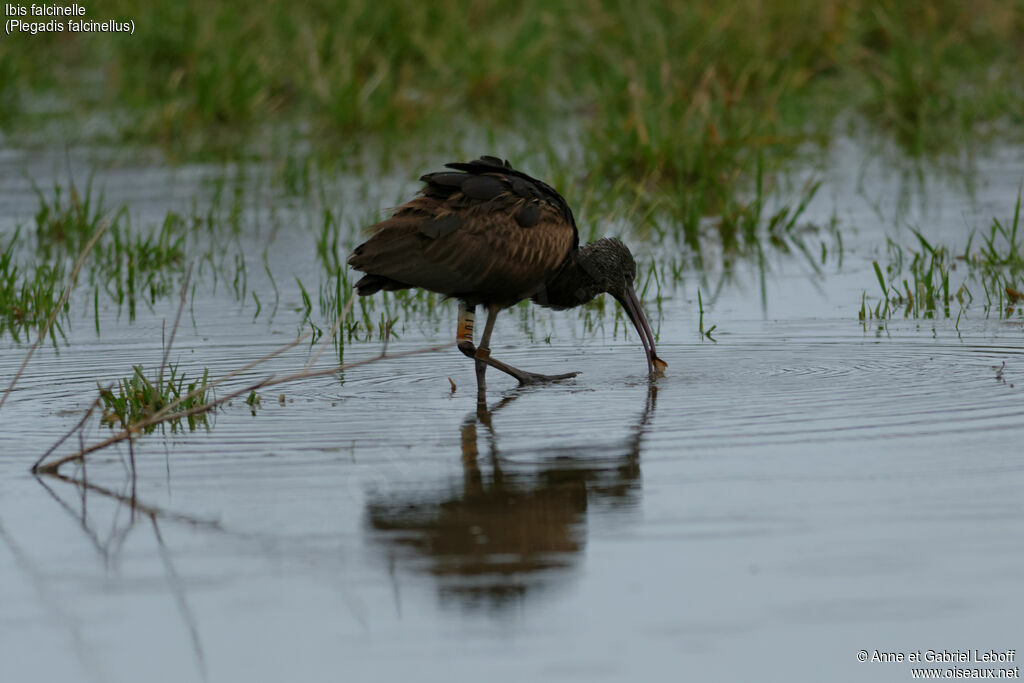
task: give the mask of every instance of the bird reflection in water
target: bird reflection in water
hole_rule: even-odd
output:
[[[461,425],[462,487],[399,497],[378,496],[367,505],[368,535],[383,549],[394,566],[435,576],[441,600],[468,608],[497,609],[518,604],[529,594],[560,582],[580,561],[586,542],[587,508],[599,503],[620,510],[634,509],[640,494],[640,446],[655,409],[657,387],[652,383],[648,388],[644,407],[626,439],[603,445],[536,452],[543,464],[511,462],[500,454],[493,418],[522,394],[516,390],[490,409],[481,404]],[[478,446],[482,434],[487,445],[483,458]]]

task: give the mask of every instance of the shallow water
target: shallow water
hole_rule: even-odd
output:
[[[668,375],[651,383],[635,334],[625,338],[609,316],[598,333],[584,333],[574,315],[540,313],[526,331],[514,311],[499,320],[493,353],[513,365],[548,373],[582,370],[578,379],[523,391],[491,373],[488,409],[476,410],[471,367],[456,349],[381,362],[267,391],[255,415],[239,400],[216,415],[209,431],[145,437],[135,446],[137,506],[132,510],[126,450],[107,449],[60,478],[31,476],[29,465],[78,421],[98,382],[126,376],[133,364],[158,365],[164,321],[174,317],[175,296],[142,310],[133,323],[106,305],[99,335],[78,307],[66,347],[42,349],[0,415],[0,652],[5,680],[186,681],[471,680],[908,680],[912,664],[857,662],[857,651],[1016,649],[1020,598],[1024,419],[1021,323],[972,314],[959,321],[895,319],[881,326],[856,320],[862,291],[876,288],[871,262],[885,238],[911,223],[947,240],[1008,211],[1020,180],[999,156],[983,163],[973,198],[936,180],[920,200],[898,193],[891,173],[840,145],[810,217],[823,222],[835,212],[844,231],[844,264],[828,260],[820,276],[799,256],[771,255],[762,306],[759,269],[740,264],[704,315],[718,342],[700,341],[695,293],[722,274],[689,275],[651,311]],[[191,303],[172,355],[185,369],[222,374],[289,341],[297,328],[295,274],[307,277],[315,235],[301,232],[291,240],[278,237],[268,255],[282,290],[279,314],[258,319],[223,288]],[[139,169],[111,169],[97,181],[155,216],[204,191],[209,169],[156,169],[144,177],[177,189],[166,195],[118,182]],[[448,339],[455,313],[448,303],[436,317],[409,322],[391,351],[414,349]],[[310,357],[303,344],[252,376],[301,368]],[[5,338],[0,349],[0,377],[10,377],[25,352]],[[0,198],[14,221],[35,206],[14,188]],[[354,343],[345,350],[348,362],[378,354],[378,343]],[[263,227],[250,235],[256,264],[269,232]],[[29,161],[15,157],[4,175]]]

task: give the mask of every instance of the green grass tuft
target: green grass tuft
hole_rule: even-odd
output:
[[[26,341],[31,331],[42,329],[60,301],[65,281],[65,269],[60,262],[41,262],[27,269],[18,265],[15,257],[20,231],[15,232],[0,256],[0,337],[9,332],[17,344]],[[53,322],[56,334],[50,336],[55,345],[58,335],[65,336],[62,324],[68,324],[68,305],[63,308]]]
[[[177,365],[171,364],[168,368],[168,376],[162,380],[145,377],[143,366],[133,366],[134,373],[129,377],[119,380],[115,386],[108,389],[99,387],[102,410],[102,424],[129,429],[134,425],[152,417],[166,406],[184,396],[197,392],[175,407],[175,413],[183,414],[210,401],[210,391],[206,387],[208,380],[208,370],[204,370],[203,376],[197,380],[188,380],[183,373],[179,374]],[[159,426],[162,430],[165,424],[169,425],[173,433],[187,426],[190,432],[200,426],[209,427],[207,412],[199,412],[168,420],[159,424],[145,427],[145,434],[153,431]]]
[[[952,318],[951,306],[955,301],[958,305],[957,321],[975,301],[974,291],[984,291],[984,315],[996,314],[999,318],[1021,313],[1018,305],[1024,298],[1024,247],[1019,234],[1021,204],[1024,192],[1018,192],[1012,219],[1007,224],[994,217],[987,234],[982,235],[983,246],[976,252],[971,251],[974,235],[969,239],[962,255],[954,258],[949,247],[933,244],[917,231],[913,231],[918,243],[916,249],[889,241],[889,262],[884,276],[877,261],[872,264],[883,295],[873,309],[867,305],[867,294],[863,295],[859,317],[863,320],[871,318],[885,319],[902,308],[906,318]],[[958,263],[963,263],[965,268],[957,269]]]

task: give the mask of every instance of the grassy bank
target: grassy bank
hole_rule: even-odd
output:
[[[658,3],[642,7],[619,1],[489,3],[475,2],[267,2],[256,5],[238,0],[137,3],[120,0],[98,0],[88,5],[87,19],[133,19],[136,34],[19,34],[0,43],[0,91],[7,130],[29,127],[41,93],[57,93],[72,116],[88,113],[111,116],[119,139],[161,144],[176,155],[252,153],[271,131],[300,134],[334,154],[368,138],[412,151],[457,137],[466,121],[543,137],[549,123],[569,120],[578,129],[588,168],[610,184],[653,185],[697,203],[694,212],[722,204],[737,176],[752,170],[757,157],[785,157],[807,139],[827,139],[837,112],[858,111],[915,154],[950,149],[986,133],[1024,123],[1024,97],[1018,73],[1024,72],[1024,2],[902,3],[893,0],[761,2],[755,0]]]

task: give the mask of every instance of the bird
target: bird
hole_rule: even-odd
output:
[[[525,299],[557,311],[577,307],[606,292],[620,302],[638,334],[645,351],[650,377],[662,374],[668,365],[656,355],[654,336],[635,290],[637,267],[632,253],[619,239],[606,237],[581,246],[575,218],[566,200],[552,186],[512,167],[509,161],[485,154],[475,161],[446,163],[446,170],[428,173],[419,178],[425,184],[414,198],[393,210],[392,216],[366,229],[371,237],[354,248],[347,261],[352,268],[365,274],[353,286],[359,296],[419,287],[460,301],[456,343],[462,353],[475,360],[478,395],[484,396],[486,368],[490,366],[515,378],[522,385],[559,381],[577,376],[578,372],[548,375],[524,371],[503,363],[490,355],[490,338],[499,312]],[[475,309],[481,305],[488,313],[479,346],[474,346]]]

